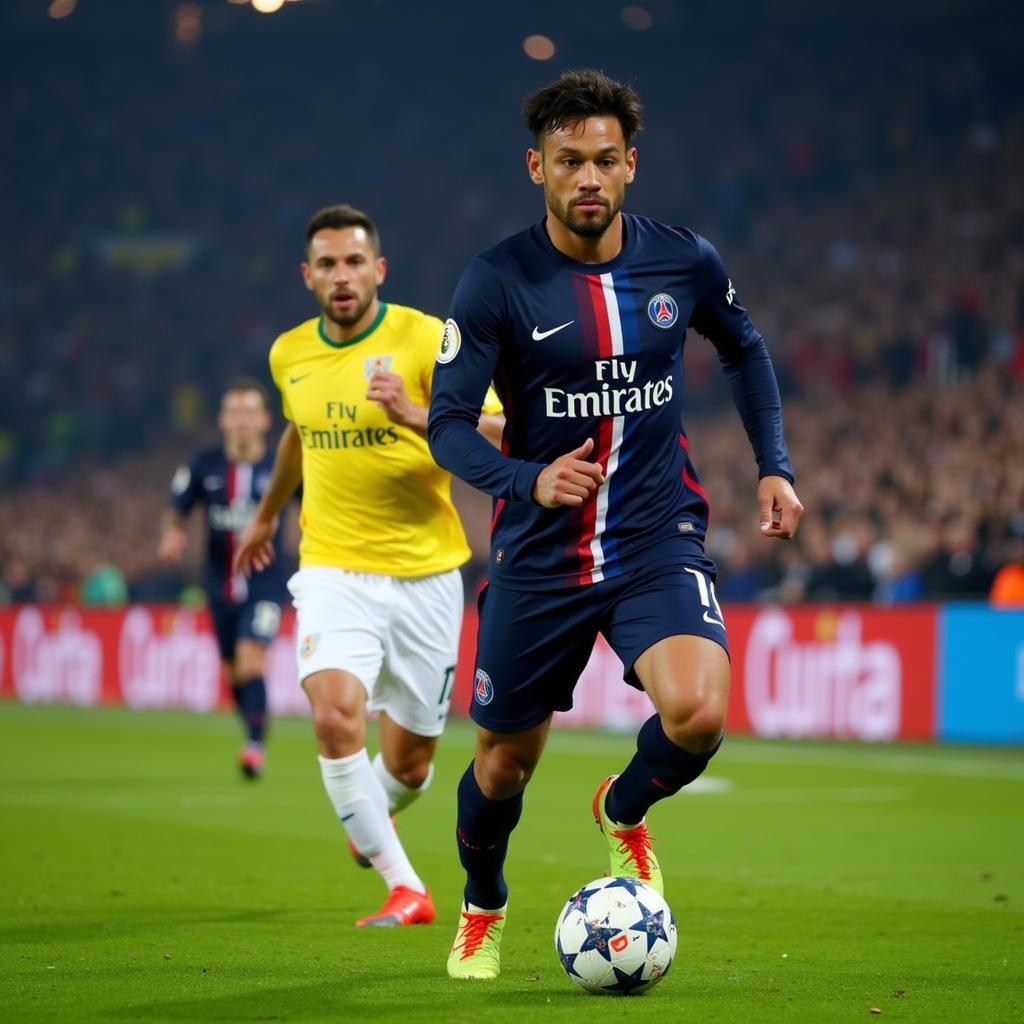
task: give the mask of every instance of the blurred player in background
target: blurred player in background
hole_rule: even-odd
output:
[[[280,441],[271,481],[253,520],[239,543],[235,564],[240,570],[264,570],[273,560],[273,538],[280,509],[301,478],[304,488],[299,572],[288,582],[296,607],[299,678],[311,704],[323,784],[357,858],[374,866],[390,892],[381,910],[357,921],[358,926],[399,926],[432,922],[436,914],[429,892],[406,855],[390,817],[417,799],[431,783],[435,747],[448,717],[464,603],[460,566],[471,554],[450,495],[451,476],[434,463],[425,440],[433,362],[444,325],[420,311],[381,301],[377,293],[387,274],[377,231],[369,216],[349,206],[334,206],[316,213],[307,227],[307,258],[301,272],[322,313],[280,336],[271,348],[270,365],[288,423]],[[501,428],[500,404],[487,405],[482,398],[474,424],[496,437]],[[379,751],[372,762],[366,749],[366,712],[379,711]]]
[[[248,524],[269,481],[274,459],[266,444],[271,422],[263,386],[254,379],[237,379],[223,393],[218,423],[223,435],[223,444],[198,453],[187,466],[180,466],[172,480],[170,509],[165,513],[158,553],[163,561],[178,562],[188,544],[182,521],[198,501],[205,504],[208,534],[204,582],[218,643],[234,702],[246,728],[246,741],[238,760],[244,777],[256,780],[264,770],[267,721],[267,694],[264,676],[265,650],[278,632],[285,587],[282,571],[275,564],[247,578],[232,568],[237,538]]]
[[[698,778],[722,742],[729,685],[726,630],[714,591],[715,569],[704,549],[709,514],[683,429],[683,342],[689,326],[715,344],[759,465],[758,500],[761,536],[785,538],[794,534],[801,512],[782,428],[779,392],[766,346],[739,302],[717,251],[692,231],[621,213],[626,185],[634,179],[637,156],[630,140],[641,128],[641,106],[633,90],[592,71],[570,72],[529,99],[524,113],[535,142],[526,157],[531,180],[544,188],[546,219],[473,260],[458,284],[438,359],[429,427],[431,448],[440,463],[495,498],[489,582],[480,595],[480,623],[472,716],[478,725],[477,754],[459,784],[457,842],[467,881],[458,931],[447,964],[453,978],[496,978],[500,969],[500,941],[508,900],[502,864],[522,809],[522,795],[545,744],[553,711],[567,709],[599,631],[622,659],[627,683],[646,690],[657,712],[640,728],[636,755],[621,774],[603,780],[593,800],[594,816],[607,842],[611,875],[635,877],[662,891],[662,878],[644,821],[648,807]],[[479,403],[493,377],[508,421],[501,455],[482,443],[473,429]]]

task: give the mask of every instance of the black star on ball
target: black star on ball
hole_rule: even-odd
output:
[[[574,965],[579,953],[566,953],[563,948],[559,934],[556,947],[561,963],[568,974],[578,977],[582,977],[575,969]]]
[[[605,986],[607,989],[617,991],[628,995],[636,989],[649,983],[642,978],[645,964],[641,964],[634,972],[628,973],[613,965],[613,970],[616,981],[614,985]]]
[[[637,897],[637,887],[642,884],[636,879],[622,876],[624,877],[618,877],[608,884],[607,888],[610,889],[620,887],[626,890],[633,897]]]
[[[645,934],[647,938],[647,951],[650,952],[658,938],[668,941],[668,937],[664,922],[665,913],[663,910],[653,913],[638,899],[637,903],[642,915],[641,920],[630,926],[630,928]]]
[[[578,910],[582,913],[585,909],[586,903],[589,897],[601,890],[599,888],[583,888],[573,895],[568,903],[562,919],[564,921],[572,911]]]
[[[608,926],[602,923],[584,920],[587,936],[581,945],[580,953],[595,949],[607,960],[611,963],[612,955],[609,943],[613,938],[621,933],[621,929]]]

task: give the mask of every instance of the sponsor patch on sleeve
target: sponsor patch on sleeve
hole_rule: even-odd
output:
[[[456,356],[461,346],[461,335],[458,326],[454,320],[449,318],[445,322],[444,329],[436,362],[444,364],[451,362]]]

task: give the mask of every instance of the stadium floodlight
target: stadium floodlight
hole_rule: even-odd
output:
[[[284,4],[285,0],[251,0],[253,8],[261,13],[273,13],[279,10]]]
[[[523,41],[523,50],[530,58],[540,61],[547,60],[554,56],[556,49],[554,42],[547,36],[538,34],[529,36]]]

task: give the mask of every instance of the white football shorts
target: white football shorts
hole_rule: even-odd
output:
[[[357,676],[366,688],[368,711],[383,711],[400,726],[420,736],[440,736],[450,707],[464,606],[463,584],[459,570],[411,579],[316,566],[301,569],[287,582],[297,614],[296,638],[299,681],[318,671],[337,668]]]

